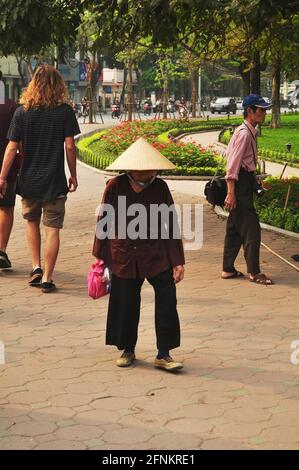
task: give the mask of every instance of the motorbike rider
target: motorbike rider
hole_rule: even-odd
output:
[[[179,102],[179,113],[180,117],[185,118],[187,118],[188,114],[188,111],[186,102],[184,96],[181,96]]]
[[[119,118],[120,114],[120,101],[116,98],[115,98],[112,105],[112,120],[114,117]]]
[[[155,112],[158,113],[162,111],[162,105],[160,97],[156,102],[155,105]]]
[[[167,111],[170,113],[174,113],[175,111],[175,103],[174,99],[170,97],[168,100]]]
[[[150,116],[152,109],[152,102],[150,98],[151,97],[147,97],[144,102],[144,114],[149,114]]]

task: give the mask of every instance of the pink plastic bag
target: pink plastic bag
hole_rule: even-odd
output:
[[[106,295],[110,292],[110,283],[106,276],[104,271],[105,269],[105,265],[103,260],[98,260],[92,264],[87,280],[88,286],[88,294],[92,299],[97,299]]]

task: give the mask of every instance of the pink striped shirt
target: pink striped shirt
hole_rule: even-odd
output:
[[[257,129],[251,125],[246,119],[235,131],[231,139],[226,152],[227,156],[226,174],[225,179],[230,180],[238,180],[239,171],[241,166],[248,172],[252,172],[256,170],[256,165],[258,157],[257,150]]]

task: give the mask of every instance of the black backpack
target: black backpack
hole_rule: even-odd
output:
[[[206,185],[205,186],[204,193],[208,202],[214,206],[216,205],[220,206],[224,206],[224,204],[227,194],[227,186],[226,181],[223,177],[215,176],[212,180],[208,181]]]

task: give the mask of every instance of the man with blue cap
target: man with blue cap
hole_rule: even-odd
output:
[[[266,285],[274,284],[272,280],[260,272],[259,251],[260,251],[261,233],[259,219],[253,204],[253,195],[258,186],[255,173],[258,159],[257,146],[257,125],[261,125],[265,121],[266,110],[271,106],[257,94],[251,94],[244,98],[242,105],[244,110],[244,123],[236,129],[227,148],[227,165],[225,178],[227,182],[227,196],[225,200],[225,205],[230,211],[227,224],[224,248],[222,279],[229,279],[243,277],[242,273],[235,268],[234,264],[242,245],[250,281]]]

